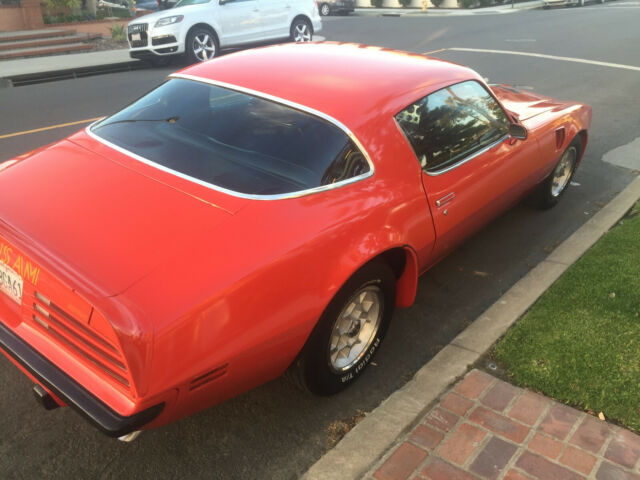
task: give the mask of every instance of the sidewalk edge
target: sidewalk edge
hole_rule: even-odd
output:
[[[567,268],[577,260],[628,211],[640,197],[640,177],[637,177],[610,202],[561,244],[545,259],[514,285],[508,291],[416,373],[413,379],[386,399],[340,441],[336,446],[317,461],[303,476],[303,480],[339,480],[360,478],[376,463],[397,440],[399,436],[409,431],[445,389],[466,373],[471,365],[479,359],[508,329],[557,279]]]
[[[27,85],[67,79],[78,78],[103,74],[134,70],[145,68],[144,62],[136,59],[126,59],[115,61],[106,61],[93,64],[47,69],[37,69],[31,72],[0,75],[0,88],[8,88],[16,86]]]

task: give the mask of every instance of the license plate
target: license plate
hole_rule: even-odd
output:
[[[131,41],[141,41],[141,34],[139,33],[133,33],[131,36]]]
[[[21,304],[23,289],[23,278],[7,265],[0,261],[0,290],[7,295],[18,304]]]

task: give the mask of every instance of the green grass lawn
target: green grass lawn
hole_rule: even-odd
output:
[[[562,402],[596,412],[603,412],[606,417],[640,433],[640,202],[625,219],[609,232],[557,281],[495,347],[492,355],[502,364],[517,383],[541,392]]]

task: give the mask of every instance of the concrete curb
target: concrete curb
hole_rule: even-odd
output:
[[[102,74],[136,70],[150,67],[143,61],[130,58],[128,49],[117,49],[104,51],[52,56],[0,61],[0,88],[27,85],[51,81],[77,78]],[[320,42],[326,40],[325,36],[317,35],[313,40]]]
[[[42,72],[4,77],[0,77],[0,88],[29,85],[40,83],[98,75],[143,69],[148,67],[137,60],[132,61],[98,66],[74,68],[69,68],[52,71]]]
[[[145,63],[131,58],[127,49],[101,51],[11,60],[3,60],[0,64],[0,88],[5,87],[17,86],[57,80],[82,77],[86,76],[132,70],[146,67]]]
[[[366,473],[402,435],[408,432],[445,390],[468,371],[470,365],[476,362],[508,329],[560,276],[571,265],[577,260],[628,211],[640,197],[640,177],[638,177],[601,210],[554,250],[549,256],[519,281],[468,327],[417,372],[413,379],[389,397],[354,428],[331,450],[316,462],[303,476],[303,480],[332,480],[357,479]]]
[[[500,14],[511,13],[522,10],[541,8],[544,4],[542,0],[515,4],[513,9],[509,3],[497,6],[475,8],[471,9],[459,8],[454,9],[446,8],[438,8],[432,7],[423,12],[420,8],[395,8],[389,7],[385,8],[365,7],[359,7],[355,9],[355,13],[362,16],[391,16],[395,17],[406,16],[412,17],[425,16],[464,16],[488,14]]]

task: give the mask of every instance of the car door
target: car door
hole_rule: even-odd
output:
[[[263,23],[263,29],[265,38],[283,38],[289,36],[290,32],[290,18],[292,10],[292,4],[293,0],[259,0],[260,15]]]
[[[439,90],[421,99],[398,114],[396,119],[410,142],[422,167],[422,183],[431,211],[436,232],[436,243],[431,258],[440,258],[458,245],[461,241],[518,200],[524,191],[532,186],[533,173],[536,169],[538,149],[535,140],[518,141],[508,136],[509,117],[491,93],[478,81],[465,81]]]
[[[263,38],[262,22],[259,9],[259,0],[220,0],[219,4],[212,14],[215,15],[220,30],[219,35],[221,46],[229,46],[258,41]]]

